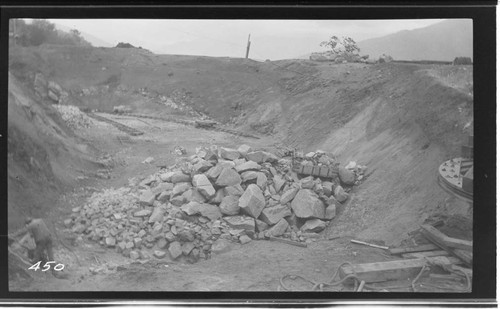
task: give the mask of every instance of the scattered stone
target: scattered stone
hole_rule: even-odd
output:
[[[292,201],[291,206],[296,216],[300,218],[318,218],[323,219],[325,215],[325,207],[322,201],[318,199],[317,195],[313,191],[306,189],[300,189]]]
[[[293,188],[284,192],[280,199],[280,203],[285,206],[288,202],[292,201],[299,190],[298,188]]]
[[[173,260],[177,259],[178,257],[182,255],[182,251],[181,244],[177,241],[173,241],[169,246],[168,250]]]
[[[258,172],[252,171],[246,171],[241,174],[241,175],[242,182],[253,181],[251,180],[256,180],[258,175]]]
[[[217,179],[216,184],[217,186],[221,187],[238,185],[241,184],[241,179],[239,174],[233,169],[228,168],[224,168]]]
[[[145,206],[151,206],[155,200],[155,196],[151,190],[146,190],[142,192],[142,193],[139,197],[139,204]]]
[[[208,199],[212,198],[215,194],[216,192],[212,185],[208,179],[204,174],[198,174],[200,175],[195,175],[192,182],[199,192]]]
[[[243,187],[242,189],[241,185],[237,185],[233,186],[229,186],[224,188],[224,192],[226,196],[231,195],[238,196],[242,196],[244,192]]]
[[[110,247],[114,247],[116,244],[116,239],[113,237],[106,237],[105,241],[106,245],[106,246]]]
[[[245,244],[251,242],[251,238],[250,237],[246,235],[243,235],[239,237],[239,240],[241,244]]]
[[[281,190],[285,184],[285,180],[282,179],[281,176],[277,175],[276,174],[273,178],[274,187],[276,191],[276,192],[280,192]]]
[[[283,235],[289,226],[288,222],[284,219],[283,218],[279,220],[278,223],[273,226],[268,230],[265,233],[267,237],[271,236],[275,236],[275,237]]]
[[[338,185],[335,189],[334,191],[334,195],[337,201],[338,201],[341,203],[345,202],[348,199],[349,195],[350,194],[346,193],[342,187],[343,186]]]
[[[262,232],[268,229],[269,227],[269,225],[263,221],[258,219],[255,219],[255,225],[258,232]]]
[[[217,190],[215,195],[210,201],[211,204],[220,204],[225,196],[225,192],[223,188]]]
[[[185,196],[181,195],[179,196],[175,196],[177,197],[170,198],[170,203],[175,206],[181,206],[186,203],[186,199]]]
[[[172,178],[172,176],[176,173],[172,172],[166,172],[161,174],[160,173],[159,178],[164,182],[171,182]]]
[[[314,179],[311,175],[300,180],[301,186],[304,189],[313,189],[315,185]]]
[[[324,181],[322,184],[322,188],[323,192],[327,197],[331,196],[333,192],[334,184],[331,182]]]
[[[231,250],[231,243],[229,240],[220,238],[213,243],[211,248],[211,252],[215,254],[219,254],[223,253],[228,252]]]
[[[189,182],[191,181],[191,177],[189,175],[185,174],[181,171],[176,171],[178,172],[174,172],[171,177],[171,182],[175,184],[176,183],[185,182]]]
[[[220,174],[224,168],[223,165],[219,164],[217,164],[217,165],[211,168],[206,172],[206,176],[211,179],[213,180],[217,179]]]
[[[195,164],[194,163],[193,169],[198,173],[203,173],[206,171],[207,171],[212,168],[212,164],[209,162],[205,160],[202,159]]]
[[[309,219],[311,220],[307,220],[301,228],[301,231],[308,233],[310,232],[314,233],[319,232],[325,229],[326,228],[326,224],[324,221],[317,219]]]
[[[187,256],[195,247],[195,245],[191,242],[186,242],[188,243],[184,243],[181,247],[182,253]]]
[[[259,217],[259,219],[263,221],[269,225],[273,225],[275,224],[283,218],[291,215],[292,213],[289,207],[282,205],[277,205],[279,206],[268,207],[264,209]]]
[[[156,258],[161,259],[165,257],[166,256],[166,252],[164,251],[159,250],[155,250],[153,254]]]
[[[166,212],[166,208],[161,206],[159,207],[155,207],[148,221],[149,223],[160,222],[163,220],[164,213]]]
[[[211,221],[216,220],[222,216],[220,209],[217,206],[205,203],[201,204],[200,205],[199,212],[202,216],[206,217],[211,220]]]
[[[248,152],[246,156],[248,160],[253,161],[257,163],[271,162],[272,163],[278,161],[278,158],[273,154],[263,151],[256,151],[252,152]]]
[[[258,173],[257,174],[257,180],[256,184],[262,189],[264,189],[266,187],[267,181],[268,180],[266,175],[264,173],[260,172]]]
[[[161,193],[160,194],[157,198],[158,201],[162,203],[165,203],[169,201],[171,195],[171,191],[165,191]]]
[[[239,199],[239,207],[247,214],[255,218],[257,218],[265,207],[265,200],[261,190],[258,186],[254,184],[250,184],[247,188],[244,193]]]
[[[222,199],[222,201],[219,206],[221,213],[225,215],[230,215],[230,216],[239,214],[240,209],[239,204],[239,196],[229,195]]]
[[[252,148],[249,146],[245,144],[241,145],[237,150],[240,154],[241,156],[245,157],[248,153],[252,151]]]
[[[255,232],[255,221],[253,218],[246,216],[228,216],[223,218],[226,223],[232,228],[237,229],[243,229],[249,234],[252,236]]]
[[[174,187],[172,183],[162,182],[163,183],[159,183],[155,188],[151,189],[151,191],[155,197],[157,197],[162,193],[166,191],[171,191],[173,188]]]
[[[238,173],[242,173],[248,171],[257,171],[261,169],[261,166],[255,162],[253,161],[248,161],[244,163],[236,166],[235,168]]]
[[[343,167],[339,167],[339,177],[341,182],[346,185],[354,185],[356,178],[355,173],[351,170],[349,170]]]
[[[144,164],[151,164],[154,160],[154,158],[153,157],[149,157],[147,158],[143,161],[141,162]]]
[[[235,149],[233,149],[221,147],[220,150],[220,156],[225,159],[230,160],[235,160],[239,158],[240,157],[240,153]]]
[[[140,258],[140,256],[139,252],[135,251],[130,251],[129,256],[131,259],[136,260]]]
[[[171,196],[174,197],[178,195],[180,195],[187,191],[187,190],[191,188],[190,183],[186,182],[178,182],[180,183],[176,183],[172,191],[172,192]]]

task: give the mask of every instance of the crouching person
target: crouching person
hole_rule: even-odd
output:
[[[40,261],[42,266],[49,261],[54,261],[52,237],[50,231],[47,226],[43,220],[38,218],[34,219],[28,217],[25,222],[25,227],[18,231],[9,235],[9,237],[14,238],[30,233],[30,234],[34,240],[36,247],[34,251],[33,262],[36,263]],[[52,274],[57,277],[56,272],[51,266]]]

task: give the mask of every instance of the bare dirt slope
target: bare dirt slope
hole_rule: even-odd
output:
[[[137,290],[135,282],[140,281],[144,289],[275,290],[279,282],[276,275],[296,272],[319,279],[346,260],[357,262],[384,260],[376,251],[363,251],[363,255],[352,254],[360,251],[345,242],[352,237],[397,246],[423,223],[437,216],[460,215],[471,219],[471,210],[468,205],[450,197],[436,185],[437,169],[442,161],[459,155],[461,145],[472,131],[472,66],[431,66],[389,63],[376,65],[315,63],[308,61],[259,62],[241,59],[156,55],[137,49],[55,47],[42,45],[36,48],[17,48],[10,53],[9,107],[9,229],[20,227],[22,216],[28,213],[50,217],[61,230],[63,217],[76,205],[83,203],[92,191],[125,185],[132,177],[142,178],[154,172],[158,166],[141,163],[149,156],[168,165],[175,161],[174,146],[184,146],[190,154],[198,146],[213,144],[235,147],[245,142],[255,148],[275,149],[280,146],[293,147],[307,152],[319,149],[334,153],[342,166],[352,161],[368,166],[366,178],[351,190],[349,200],[338,209],[338,214],[324,233],[324,237],[345,236],[335,240],[313,243],[302,256],[298,248],[280,244],[271,246],[265,241],[252,242],[252,248],[242,246],[229,253],[188,267],[172,261],[169,267],[145,265],[139,270],[101,274],[103,281],[89,275],[88,267],[94,263],[127,264],[112,252],[100,252],[97,260],[91,255],[93,246],[72,248],[81,257],[80,266],[61,239],[57,246],[58,258],[66,260],[72,273],[71,286],[78,290],[106,289],[104,282],[113,282],[108,288]],[[122,138],[124,134],[108,124],[96,123],[88,129],[78,129],[75,134],[57,115],[49,98],[40,96],[35,92],[37,73],[46,80],[56,82],[66,94],[58,102],[107,112],[117,105],[129,105],[134,112],[155,115],[174,115],[187,119],[212,118],[230,127],[258,134],[262,138],[257,140],[165,122],[114,119],[145,132],[143,136]],[[52,278],[38,277],[31,283],[13,282],[15,289],[64,290],[69,285]],[[263,267],[249,275],[250,261]],[[96,177],[101,169],[107,169],[110,177]],[[111,155],[97,164],[104,152]],[[210,271],[220,269],[220,277]],[[178,281],[168,279],[178,273]],[[342,248],[335,257],[334,248]]]

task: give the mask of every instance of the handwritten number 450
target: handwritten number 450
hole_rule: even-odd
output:
[[[49,264],[54,264],[57,262],[53,261],[47,261],[43,266],[42,271],[46,271],[50,269],[51,265]],[[34,264],[30,267],[27,269],[31,269],[35,271],[39,270],[40,268],[41,261],[38,262]],[[52,268],[57,271],[61,271],[63,270],[65,266],[64,265],[59,263]]]

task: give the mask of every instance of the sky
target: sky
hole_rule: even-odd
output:
[[[318,45],[333,35],[351,37],[358,42],[366,39],[378,37],[404,30],[408,30],[425,27],[444,20],[438,19],[391,20],[177,20],[173,19],[163,20],[88,19],[49,19],[50,22],[60,25],[61,30],[77,29],[82,32],[93,45],[108,47],[115,46],[119,42],[126,42],[149,50],[157,54],[174,54],[197,55],[220,57],[245,57],[248,36],[251,35],[250,58],[262,60],[268,59],[273,60],[295,58],[326,49]]]

